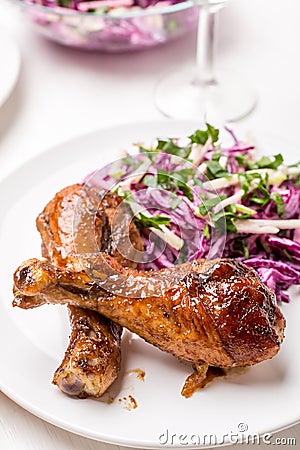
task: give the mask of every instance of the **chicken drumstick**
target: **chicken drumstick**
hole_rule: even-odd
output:
[[[116,286],[118,285],[118,275],[122,283],[128,282],[126,294],[119,295],[104,289],[86,274],[64,271],[38,260],[30,260],[22,264],[15,274],[15,298],[14,305],[23,308],[31,308],[46,303],[75,305],[94,310],[127,328],[162,350],[170,353],[177,357],[194,363],[196,371],[187,381],[183,392],[186,396],[190,395],[193,385],[201,385],[209,365],[221,368],[251,365],[273,357],[278,351],[284,336],[285,320],[276,303],[275,294],[262,283],[255,271],[235,260],[225,259],[210,261],[200,260],[153,272],[144,272],[131,269],[125,269],[112,258],[102,253],[96,273],[100,280],[110,276],[105,273],[106,267],[110,267],[114,273],[112,277]]]

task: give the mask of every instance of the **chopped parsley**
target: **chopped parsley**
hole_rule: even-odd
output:
[[[280,217],[284,216],[286,212],[285,208],[284,201],[283,197],[277,192],[272,192],[270,196],[270,199],[274,201],[276,205],[277,211],[278,216]]]
[[[204,145],[210,137],[213,144],[217,142],[219,138],[219,130],[207,123],[207,125],[206,123],[207,129],[205,130],[196,130],[192,135],[188,136],[192,143],[203,145]]]
[[[221,195],[221,196],[214,197],[214,198],[203,201],[199,208],[199,213],[203,216],[204,216],[213,208],[223,200],[227,197],[225,195]]]
[[[182,147],[175,143],[175,139],[173,139],[163,140],[159,139],[155,151],[160,151],[186,159],[188,158],[191,152],[191,146]]]
[[[219,178],[228,177],[229,175],[228,170],[221,166],[219,162],[215,160],[211,160],[206,162],[205,163],[207,167],[206,171],[206,175],[209,180],[216,179],[214,178]]]
[[[266,168],[276,170],[283,162],[283,158],[281,154],[278,154],[271,157],[265,156],[264,156],[260,159],[256,161],[250,160],[252,159],[247,158],[245,154],[240,154],[235,157],[235,158],[237,162],[240,167],[245,167],[245,170],[268,169]]]
[[[210,237],[209,225],[207,224],[206,223],[203,229],[203,236],[207,239],[211,238]]]
[[[138,228],[150,228],[161,229],[161,226],[164,225],[169,226],[170,224],[171,219],[168,217],[160,215],[148,217],[142,213],[139,213],[137,217],[136,215],[133,219]]]
[[[173,192],[179,191],[191,201],[193,201],[193,195],[191,187],[187,184],[190,178],[193,176],[194,172],[193,168],[187,168],[173,172],[169,172],[164,169],[157,169],[157,187],[163,188]]]

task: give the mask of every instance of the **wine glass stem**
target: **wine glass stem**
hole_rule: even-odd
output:
[[[197,39],[196,70],[196,75],[195,84],[205,87],[206,86],[215,85],[216,81],[214,75],[214,62],[215,46],[216,24],[217,19],[216,14],[216,10],[208,4],[204,4],[200,9],[199,14]]]

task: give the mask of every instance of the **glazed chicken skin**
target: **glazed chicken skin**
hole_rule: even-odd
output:
[[[122,209],[123,218],[114,229],[112,233],[114,215],[122,199],[116,195],[109,193],[102,198],[95,189],[77,184],[65,188],[56,194],[38,217],[36,223],[42,238],[42,254],[56,266],[62,269],[82,270],[76,251],[83,249],[91,251],[95,245],[102,251],[111,254],[122,264],[126,267],[135,267],[137,263],[125,259],[118,251],[119,246],[125,247],[123,242],[128,236],[132,243],[128,257],[134,258],[134,252],[143,250],[143,245],[140,236],[127,211]],[[88,396],[101,397],[118,376],[121,360],[121,341],[122,327],[110,321],[94,311],[70,306],[69,311],[71,330],[69,344],[62,362],[54,375],[53,382],[65,393],[83,398]],[[82,228],[84,223],[87,230],[94,230],[94,234],[83,232],[74,233],[76,226]]]
[[[262,283],[255,271],[235,260],[225,259],[210,261],[200,260],[153,272],[143,272],[130,269],[125,269],[112,258],[103,254],[97,268],[98,279],[105,278],[105,271],[108,266],[112,269],[114,282],[118,284],[117,273],[122,283],[128,281],[127,296],[115,294],[102,288],[85,274],[63,271],[38,260],[30,260],[22,264],[15,274],[15,298],[14,305],[23,308],[33,308],[44,303],[76,305],[96,311],[137,334],[148,342],[180,359],[193,362],[195,366],[195,373],[187,381],[182,394],[189,397],[195,386],[201,386],[209,365],[223,368],[241,366],[248,366],[273,357],[278,351],[284,336],[285,320],[276,303],[275,294]],[[137,286],[143,286],[142,290],[137,290]]]
[[[122,331],[122,327],[114,323],[95,312],[80,308],[81,307],[68,306],[71,329],[71,334],[69,344],[63,360],[60,366],[54,374],[53,383],[57,385],[61,391],[69,395],[76,396],[80,398],[93,397],[101,397],[107,390],[118,375],[120,370],[121,358],[120,344]]]
[[[79,184],[75,184],[61,190],[46,206],[43,211],[38,217],[36,222],[37,228],[41,235],[43,243],[42,255],[49,259],[58,267],[76,271],[83,269],[81,261],[81,254],[104,252],[114,257],[123,267],[137,267],[138,254],[143,251],[143,243],[139,233],[132,220],[129,210],[118,195],[109,192],[101,195],[97,189]]]

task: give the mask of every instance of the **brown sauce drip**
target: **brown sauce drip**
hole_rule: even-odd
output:
[[[123,398],[119,398],[118,401],[118,402],[123,404],[123,408],[127,410],[128,411],[130,411],[137,408],[138,406],[137,402],[133,396],[132,395],[128,395],[128,397],[124,396]]]
[[[127,370],[125,373],[125,375],[135,374],[137,379],[144,382],[146,374],[145,371],[139,368],[135,368],[137,369]]]

